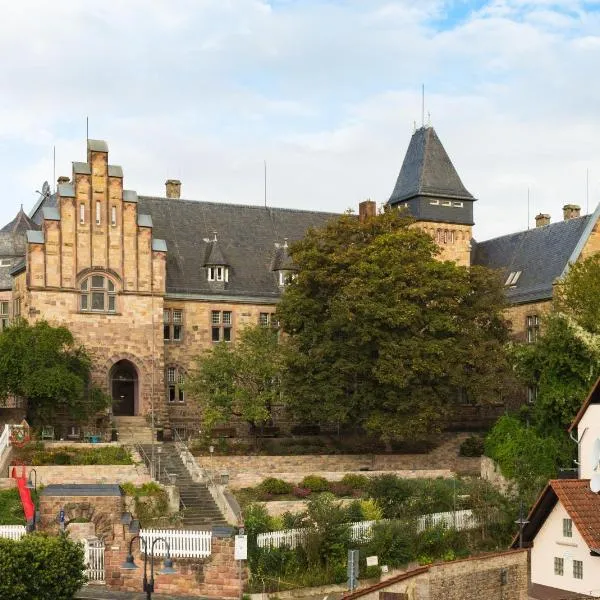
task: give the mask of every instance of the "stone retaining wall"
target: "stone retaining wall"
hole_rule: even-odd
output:
[[[28,477],[31,469],[35,469],[38,485],[63,484],[73,483],[90,484],[94,483],[101,484],[120,484],[129,482],[138,485],[152,481],[147,469],[142,463],[132,465],[80,465],[58,466],[54,465],[46,466],[25,466],[26,473]],[[17,466],[17,471],[20,476],[23,467]],[[12,465],[9,470],[12,474]]]
[[[502,475],[499,465],[492,459],[483,455],[481,458],[481,478],[488,481],[499,490],[502,494],[507,495],[513,492],[515,487],[513,483]]]
[[[259,484],[267,477],[273,477],[281,479],[290,483],[297,484],[308,474],[321,476],[325,478],[329,481],[340,481],[346,475],[348,471],[325,471],[317,470],[306,472],[301,471],[289,472],[252,472],[248,466],[248,471],[242,472],[229,473],[229,487],[232,489],[239,489],[247,487],[253,487]],[[393,474],[399,477],[408,479],[419,478],[451,478],[456,474],[450,470],[440,470],[424,469],[422,470],[376,471],[360,472],[359,474],[369,477],[373,477],[385,474]],[[220,471],[216,471],[217,478]]]

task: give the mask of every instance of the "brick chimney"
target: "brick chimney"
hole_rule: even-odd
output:
[[[173,199],[179,199],[181,191],[181,181],[174,179],[170,179],[165,182],[166,188],[166,197]]]
[[[70,178],[67,176],[59,176],[57,180],[58,185],[68,183],[70,182]]]
[[[536,225],[536,228],[544,226],[549,225],[551,220],[551,216],[548,214],[541,213],[535,216]]]
[[[563,206],[563,219],[566,221],[571,219],[580,217],[581,206],[573,204],[567,204]]]
[[[368,219],[376,216],[376,202],[369,199],[359,203],[359,220],[362,224]]]

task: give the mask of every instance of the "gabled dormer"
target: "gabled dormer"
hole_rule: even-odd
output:
[[[287,237],[282,244],[275,244],[276,250],[271,270],[276,273],[278,286],[282,288],[293,278],[295,277],[298,269],[294,263],[289,252]]]
[[[213,232],[213,239],[208,242],[206,257],[204,263],[207,281],[215,285],[228,283],[229,279],[229,264],[218,241],[217,232]]]

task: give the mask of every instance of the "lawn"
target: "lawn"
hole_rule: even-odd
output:
[[[131,465],[133,461],[128,451],[122,447],[116,446],[82,447],[76,446],[49,447],[40,442],[35,442],[14,451],[13,458],[14,463],[19,461],[27,465],[35,466],[52,465]]]

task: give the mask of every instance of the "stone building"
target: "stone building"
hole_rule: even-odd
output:
[[[303,237],[308,228],[322,226],[336,214],[322,212],[182,200],[180,180],[168,180],[164,197],[143,196],[124,188],[123,168],[109,164],[108,147],[104,141],[88,140],[86,162],[73,162],[71,177],[60,177],[54,194],[46,183],[29,216],[21,209],[15,219],[0,231],[0,328],[16,316],[65,324],[93,355],[95,381],[113,396],[112,414],[127,417],[153,414],[165,427],[198,429],[199,406],[187,399],[183,384],[196,356],[217,341],[234,342],[241,328],[250,324],[269,325],[279,297],[294,269],[287,250],[288,244]],[[598,213],[581,217],[576,206],[565,206],[565,220],[553,225],[540,217],[538,228],[478,243],[472,239],[474,197],[467,191],[433,128],[423,127],[414,132],[388,205],[406,207],[417,219],[416,225],[431,234],[441,247],[441,258],[457,261],[460,265],[485,264],[500,270],[505,278],[514,332],[534,342],[542,315],[550,304],[553,282],[568,270],[569,263],[596,250]],[[358,208],[361,219],[376,212],[375,202],[366,201]]]

